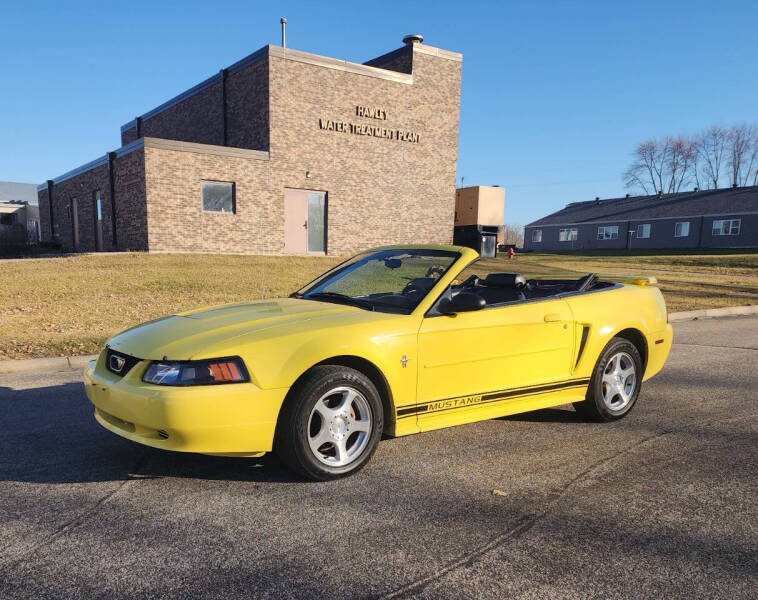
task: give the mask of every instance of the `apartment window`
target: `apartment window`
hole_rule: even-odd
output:
[[[538,243],[542,241],[542,230],[540,229],[536,229],[532,231],[532,242]]]
[[[560,229],[559,232],[559,241],[565,242],[566,241],[576,241],[578,238],[578,229]]]
[[[9,226],[14,224],[15,222],[15,214],[11,213],[8,213],[0,215],[0,225],[5,225]]]
[[[674,237],[687,237],[689,234],[690,222],[676,222],[675,224],[675,228]]]
[[[741,219],[733,219],[729,220],[713,220],[712,233],[713,236],[730,235],[739,235],[741,226]]]
[[[602,226],[598,228],[597,239],[600,240],[614,239],[618,239],[618,226]]]
[[[203,211],[212,212],[230,213],[232,214],[236,212],[235,194],[235,184],[230,182],[216,182],[204,181],[202,184],[202,207]]]
[[[636,238],[650,238],[651,224],[639,224],[637,227]]]

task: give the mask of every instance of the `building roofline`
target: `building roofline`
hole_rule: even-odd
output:
[[[740,211],[736,212],[723,212],[708,214],[697,214],[657,217],[640,217],[636,218],[608,219],[593,220],[561,223],[540,224],[534,225],[530,224],[523,227],[526,229],[542,229],[552,227],[561,227],[587,225],[602,225],[637,222],[644,223],[651,221],[693,219],[702,218],[723,217],[758,214],[758,211]]]
[[[248,149],[244,148],[187,142],[161,138],[145,137],[144,140],[144,147],[149,148],[206,154],[224,156],[247,158],[266,161],[270,159],[270,153],[266,151]]]
[[[242,148],[187,142],[160,138],[147,137],[140,138],[113,151],[116,158],[121,157],[143,148],[153,148],[205,154],[250,158],[260,160],[269,160],[270,156],[268,151],[253,150]],[[107,164],[109,152],[105,155],[69,171],[51,180],[55,185],[98,167]],[[47,182],[37,185],[37,192],[46,190]]]
[[[279,46],[269,46],[269,55],[275,57],[353,73],[391,81],[404,84],[413,84],[413,75],[353,62],[322,56],[288,48],[283,48]]]
[[[89,171],[100,166],[107,164],[109,152],[96,159],[64,173],[63,174],[51,179],[54,185],[72,178],[78,175]],[[113,151],[116,157],[120,157],[142,148],[144,145],[144,138],[140,138]],[[47,189],[47,182],[37,185],[37,192]]]
[[[758,193],[758,186],[742,186],[736,188],[732,187],[700,190],[696,191],[692,190],[660,195],[643,195],[605,199],[601,199],[569,203],[564,207],[525,225],[525,227],[532,227],[581,224],[594,222],[623,221],[646,219],[645,217],[618,216],[622,215],[628,215],[651,208],[691,201],[708,196],[727,195],[750,190]],[[586,208],[592,208],[598,206],[602,206],[610,210],[604,215],[590,217],[585,219],[577,218],[575,211],[581,211]],[[570,210],[572,214],[564,215],[567,220],[546,223],[542,222],[565,212]],[[645,201],[649,202],[643,206],[638,203]],[[679,218],[677,217],[657,217],[661,218]]]
[[[270,56],[314,65],[392,81],[405,84],[413,84],[413,75],[372,66],[368,64],[377,60],[406,50],[406,45],[362,64],[278,46],[272,45],[267,45],[222,70],[230,74],[238,72],[244,68]],[[220,82],[223,75],[219,72],[152,109],[139,116],[142,120],[146,120],[174,106],[184,100]],[[463,54],[421,44],[413,44],[411,51],[461,62]],[[120,126],[123,133],[136,127],[136,118]]]

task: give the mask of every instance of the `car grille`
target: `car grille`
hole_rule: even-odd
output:
[[[106,369],[119,376],[123,376],[129,372],[141,359],[118,352],[116,352],[109,348],[106,355]]]

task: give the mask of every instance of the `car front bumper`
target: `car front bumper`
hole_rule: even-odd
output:
[[[254,456],[271,451],[278,414],[288,389],[263,390],[252,383],[225,384],[208,386],[171,387],[148,384],[140,381],[149,361],[138,362],[124,377],[118,377],[105,369],[103,352],[94,365],[86,366],[84,373],[85,392],[95,408],[95,419],[105,428],[123,437],[148,446],[177,451],[242,456]]]

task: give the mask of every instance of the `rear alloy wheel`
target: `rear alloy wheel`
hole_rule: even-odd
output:
[[[606,346],[600,356],[593,372],[585,401],[573,404],[577,412],[592,420],[603,422],[617,420],[629,413],[635,404],[640,391],[643,372],[642,361],[638,350],[632,343],[623,338],[613,338]]]
[[[363,373],[347,367],[337,366],[321,366],[313,369],[291,390],[280,415],[274,450],[288,467],[311,479],[326,480],[345,476],[356,472],[366,464],[376,448],[383,429],[383,409],[380,397],[373,383]]]

